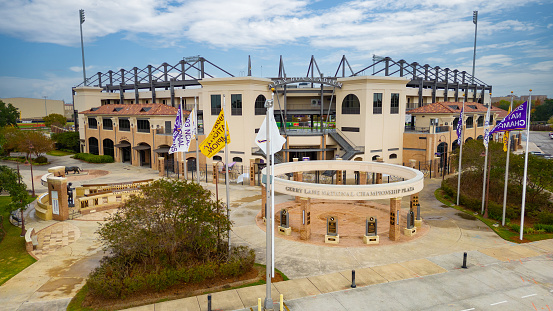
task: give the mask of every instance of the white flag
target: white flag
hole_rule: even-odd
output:
[[[489,104],[487,111],[487,113],[485,119],[485,126],[484,124],[485,129],[484,138],[484,142],[485,148],[488,148],[489,139],[490,131],[489,129],[490,111],[491,104]]]
[[[282,150],[282,145],[286,142],[285,138],[281,136],[273,114],[271,112],[270,116],[270,120],[271,144],[271,155],[276,153]],[[267,132],[266,134],[267,128],[266,124],[267,120],[266,116],[263,122],[256,137],[255,142],[263,151],[267,155],[266,147],[266,143],[268,138]]]
[[[173,143],[169,151],[170,154],[177,152],[186,152],[189,150],[190,144],[196,133],[195,114],[195,110],[192,111],[182,126],[182,113],[180,105],[179,110],[173,131]]]

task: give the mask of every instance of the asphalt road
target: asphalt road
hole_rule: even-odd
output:
[[[533,131],[531,132],[530,133],[530,142],[531,142],[535,143],[537,147],[541,149],[543,153],[553,155],[553,139],[549,137],[549,132]]]

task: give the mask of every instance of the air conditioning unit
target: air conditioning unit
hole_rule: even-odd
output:
[[[320,100],[318,99],[311,99],[311,105],[316,106],[316,105],[320,105]]]

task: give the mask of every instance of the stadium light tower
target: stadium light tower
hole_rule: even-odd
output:
[[[475,62],[476,50],[477,32],[477,25],[478,15],[478,11],[473,11],[473,22],[475,25],[475,31],[474,46],[473,59],[472,78],[472,84],[474,84],[475,68]],[[476,93],[476,90],[475,91]]]
[[[83,9],[81,9],[79,10],[80,20],[80,28],[81,42],[82,56],[83,74],[84,86],[87,86],[86,77],[85,64],[84,49],[83,38],[82,25],[85,21],[85,14]]]

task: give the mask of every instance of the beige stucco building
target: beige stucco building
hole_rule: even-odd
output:
[[[15,98],[2,98],[1,100],[6,103],[10,103],[18,109],[20,113],[20,120],[37,119],[42,119],[44,116],[55,113],[56,114],[65,115],[65,109],[63,100],[56,100],[40,98],[41,99],[31,98],[24,98],[19,97]]]
[[[274,98],[275,117],[287,142],[277,156],[277,161],[288,162],[294,158],[316,160],[338,159],[371,161],[381,157],[386,163],[401,164],[408,158],[415,155],[405,151],[405,130],[406,113],[420,106],[437,101],[457,99],[464,94],[469,98],[489,103],[491,87],[476,87],[460,93],[460,87],[467,88],[468,84],[447,82],[443,88],[427,88],[411,77],[360,75],[337,77],[286,77],[285,73],[271,79],[248,76],[217,78],[202,76],[198,79],[189,80],[178,78],[184,75],[186,62],[181,61],[182,69],[177,78],[161,77],[140,77],[136,73],[134,84],[114,83],[116,75],[124,76],[127,82],[133,79],[126,77],[124,71],[105,74],[98,73],[97,86],[80,86],[73,88],[75,109],[79,111],[79,129],[83,152],[113,155],[116,161],[156,167],[159,156],[179,161],[195,159],[195,142],[187,154],[168,155],[167,151],[171,143],[171,133],[179,103],[189,113],[197,100],[200,131],[200,143],[210,131],[223,105],[226,104],[226,118],[230,129],[229,161],[237,162],[262,161],[264,154],[254,142],[256,134],[266,115],[265,100],[274,97],[271,88],[275,89]],[[223,160],[223,151],[211,159],[200,156],[200,164]],[[149,66],[145,72],[153,72],[163,67],[167,74],[167,65],[156,68]],[[125,126],[125,130],[121,130],[121,121]],[[422,116],[417,122],[424,122]]]

